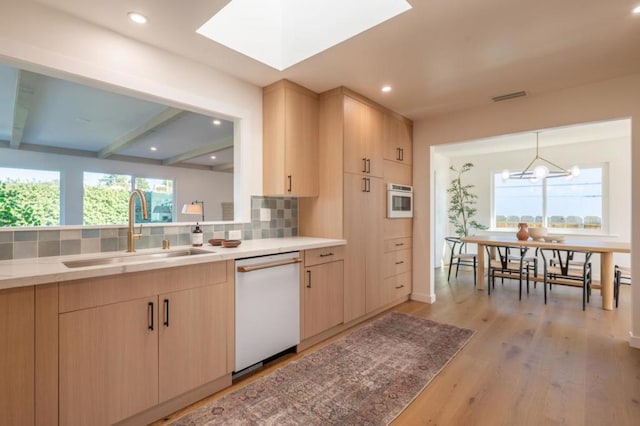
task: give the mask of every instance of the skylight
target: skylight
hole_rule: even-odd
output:
[[[405,0],[369,0],[365,2],[361,0],[233,0],[196,31],[199,34],[281,71],[373,27],[410,9],[410,4]]]

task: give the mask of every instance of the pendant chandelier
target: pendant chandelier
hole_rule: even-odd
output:
[[[539,132],[536,132],[536,155],[523,171],[519,172],[511,172],[506,169],[502,171],[502,178],[504,182],[511,179],[527,179],[532,182],[536,182],[542,179],[564,177],[571,179],[579,175],[580,171],[579,167],[576,165],[569,169],[565,169],[539,155]]]

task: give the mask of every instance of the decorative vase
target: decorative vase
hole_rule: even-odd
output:
[[[528,231],[528,227],[527,223],[518,223],[519,230],[516,234],[517,239],[521,241],[526,241],[529,237]]]

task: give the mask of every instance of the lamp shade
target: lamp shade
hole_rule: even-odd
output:
[[[182,210],[182,214],[197,215],[202,215],[203,213],[203,209],[201,204],[184,204]]]

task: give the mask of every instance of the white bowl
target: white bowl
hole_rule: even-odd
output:
[[[529,227],[528,230],[529,236],[535,241],[542,241],[547,234],[547,228],[545,227]]]

